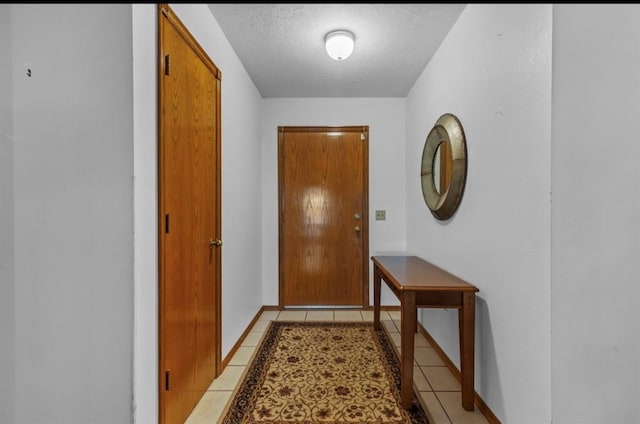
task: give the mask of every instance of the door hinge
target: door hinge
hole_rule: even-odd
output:
[[[165,214],[165,232],[167,235],[170,231],[170,214]]]
[[[165,391],[170,391],[170,370],[166,370],[165,373]]]
[[[170,55],[165,55],[164,58],[164,65],[165,75],[170,75]]]
[[[361,133],[360,139],[363,140],[367,139],[366,138],[365,133]]]

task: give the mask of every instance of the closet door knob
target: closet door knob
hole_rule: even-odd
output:
[[[223,244],[222,240],[216,240],[210,239],[209,242],[209,246],[210,248],[217,247],[221,247]]]

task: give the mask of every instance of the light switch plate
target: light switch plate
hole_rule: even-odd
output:
[[[378,220],[386,220],[386,211],[384,210],[376,210],[375,213],[375,219]]]

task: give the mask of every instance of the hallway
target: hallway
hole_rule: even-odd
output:
[[[385,210],[386,220],[370,220],[369,253],[408,252],[429,260],[477,286],[476,391],[502,423],[564,424],[639,423],[640,339],[637,334],[638,262],[640,255],[640,57],[640,4],[468,4],[429,62],[400,97],[350,97],[346,91],[327,92],[327,97],[262,97],[207,4],[171,5],[223,73],[222,104],[223,163],[222,358],[228,355],[263,305],[279,305],[278,162],[277,126],[315,125],[324,126],[369,125],[369,217]],[[0,12],[0,70],[5,77],[0,82],[0,418],[0,422],[13,424],[158,423],[158,76],[157,4],[2,4]],[[458,214],[446,223],[435,221],[426,207],[420,187],[420,161],[426,136],[437,117],[448,112],[460,117],[468,143],[468,182]],[[457,356],[456,311],[424,310],[420,320],[449,357]],[[457,422],[456,414],[445,406],[456,391],[441,390],[424,372],[419,366],[448,422]],[[219,390],[210,390],[200,411],[216,409],[210,401]],[[328,61],[319,35],[313,51]],[[395,305],[392,292],[383,292],[382,306]],[[256,326],[243,351],[261,335]],[[288,316],[268,313],[259,323]],[[234,386],[224,386],[228,398]]]

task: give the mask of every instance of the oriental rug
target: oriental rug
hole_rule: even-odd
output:
[[[371,322],[289,322],[273,321],[267,330],[242,380],[228,404],[219,424],[273,424],[294,423],[301,424],[324,423],[328,424],[359,423],[394,424],[427,424],[428,420],[422,406],[414,393],[412,407],[406,410],[400,405],[400,370],[398,357],[385,330],[375,331]]]

